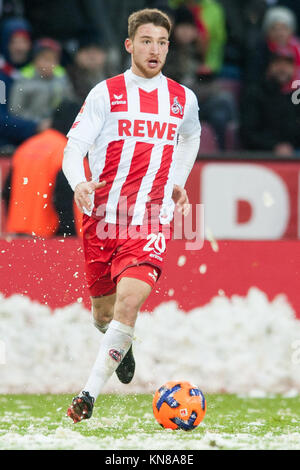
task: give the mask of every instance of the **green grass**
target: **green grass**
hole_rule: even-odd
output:
[[[164,430],[155,421],[152,414],[152,396],[142,395],[104,395],[98,399],[92,419],[73,425],[71,420],[64,415],[72,397],[68,395],[0,395],[0,449],[169,449],[300,449],[300,397],[286,398],[278,396],[270,398],[244,398],[233,395],[207,395],[207,411],[205,419],[196,430],[189,432]]]

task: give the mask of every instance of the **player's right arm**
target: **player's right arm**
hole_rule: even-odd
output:
[[[92,181],[87,182],[84,169],[84,158],[100,133],[102,129],[106,116],[105,93],[105,82],[103,82],[92,89],[75,120],[68,134],[68,142],[65,148],[62,169],[68,181],[74,192],[74,198],[78,207],[81,212],[90,211],[92,207],[91,196],[95,190],[105,185],[105,182]]]
[[[68,143],[64,151],[64,156],[62,168],[67,179],[74,192],[74,199],[80,211],[84,213],[84,208],[88,213],[92,209],[91,196],[95,190],[102,187],[106,184],[105,181],[99,182],[91,181],[87,182],[84,169],[84,158],[90,147],[90,145],[71,137],[69,137]]]

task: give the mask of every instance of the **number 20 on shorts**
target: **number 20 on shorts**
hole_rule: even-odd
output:
[[[160,232],[157,234],[152,233],[147,236],[148,243],[147,241],[147,243],[143,249],[143,251],[145,251],[149,252],[153,250],[157,251],[158,253],[162,253],[164,252],[166,248],[166,243],[164,234]]]

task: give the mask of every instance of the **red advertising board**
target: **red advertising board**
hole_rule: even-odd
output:
[[[298,239],[300,235],[300,219],[299,196],[300,174],[300,161],[276,161],[274,156],[274,161],[216,160],[203,160],[196,162],[188,181],[187,186],[190,200],[193,205],[193,220],[192,225],[196,230],[196,205],[202,203],[205,214],[205,229],[217,239],[262,240]],[[0,159],[0,189],[7,175],[10,163],[10,159]],[[5,223],[4,219],[5,209],[2,202],[1,207],[1,219],[0,233],[5,233]]]
[[[296,239],[300,238],[299,205],[300,161],[275,161],[275,156],[273,161],[236,161],[206,160],[197,162],[191,174],[187,185],[190,199],[193,204],[202,203],[204,207],[205,217],[205,227],[210,230],[216,239],[261,240]]]
[[[164,271],[143,309],[151,311],[161,303],[174,300],[182,310],[187,311],[206,304],[214,297],[220,295],[230,297],[235,294],[245,296],[250,288],[254,286],[265,292],[272,301],[277,294],[284,294],[300,319],[300,297],[299,293],[300,277],[300,248],[299,241],[220,241],[216,245],[206,242],[201,250],[186,251],[185,241],[172,241],[169,245]],[[60,307],[76,302],[82,302],[89,307],[90,302],[84,279],[84,267],[81,240],[71,238],[67,239],[54,239],[46,241],[28,239],[0,240],[0,292],[6,296],[18,293],[29,297],[53,308]]]
[[[217,295],[245,295],[250,287],[256,286],[266,293],[271,301],[278,294],[284,293],[300,319],[300,297],[299,293],[300,267],[299,238],[300,234],[299,203],[300,161],[276,161],[274,156],[274,161],[204,160],[197,162],[189,178],[187,186],[194,216],[181,227],[179,217],[175,223],[175,233],[180,234],[169,246],[165,268],[156,290],[151,295],[144,308],[151,311],[163,301],[175,300],[184,311],[204,305]],[[88,293],[84,285],[84,271],[81,241],[77,239],[54,239],[47,241],[28,239],[14,239],[4,234],[0,242],[0,292],[6,296],[18,293],[47,304],[53,308],[79,301],[89,305]],[[0,183],[8,173],[9,160],[0,160]],[[191,236],[191,230],[196,237],[204,232],[212,242],[206,241],[202,248],[201,237],[198,244]],[[189,239],[189,245],[181,238]]]

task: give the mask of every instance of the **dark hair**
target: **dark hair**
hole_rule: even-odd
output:
[[[168,15],[160,10],[156,9],[144,9],[135,12],[130,15],[128,21],[128,35],[130,39],[133,39],[139,26],[150,23],[154,24],[156,26],[160,26],[164,28],[168,31],[169,36],[172,28],[172,23]]]

